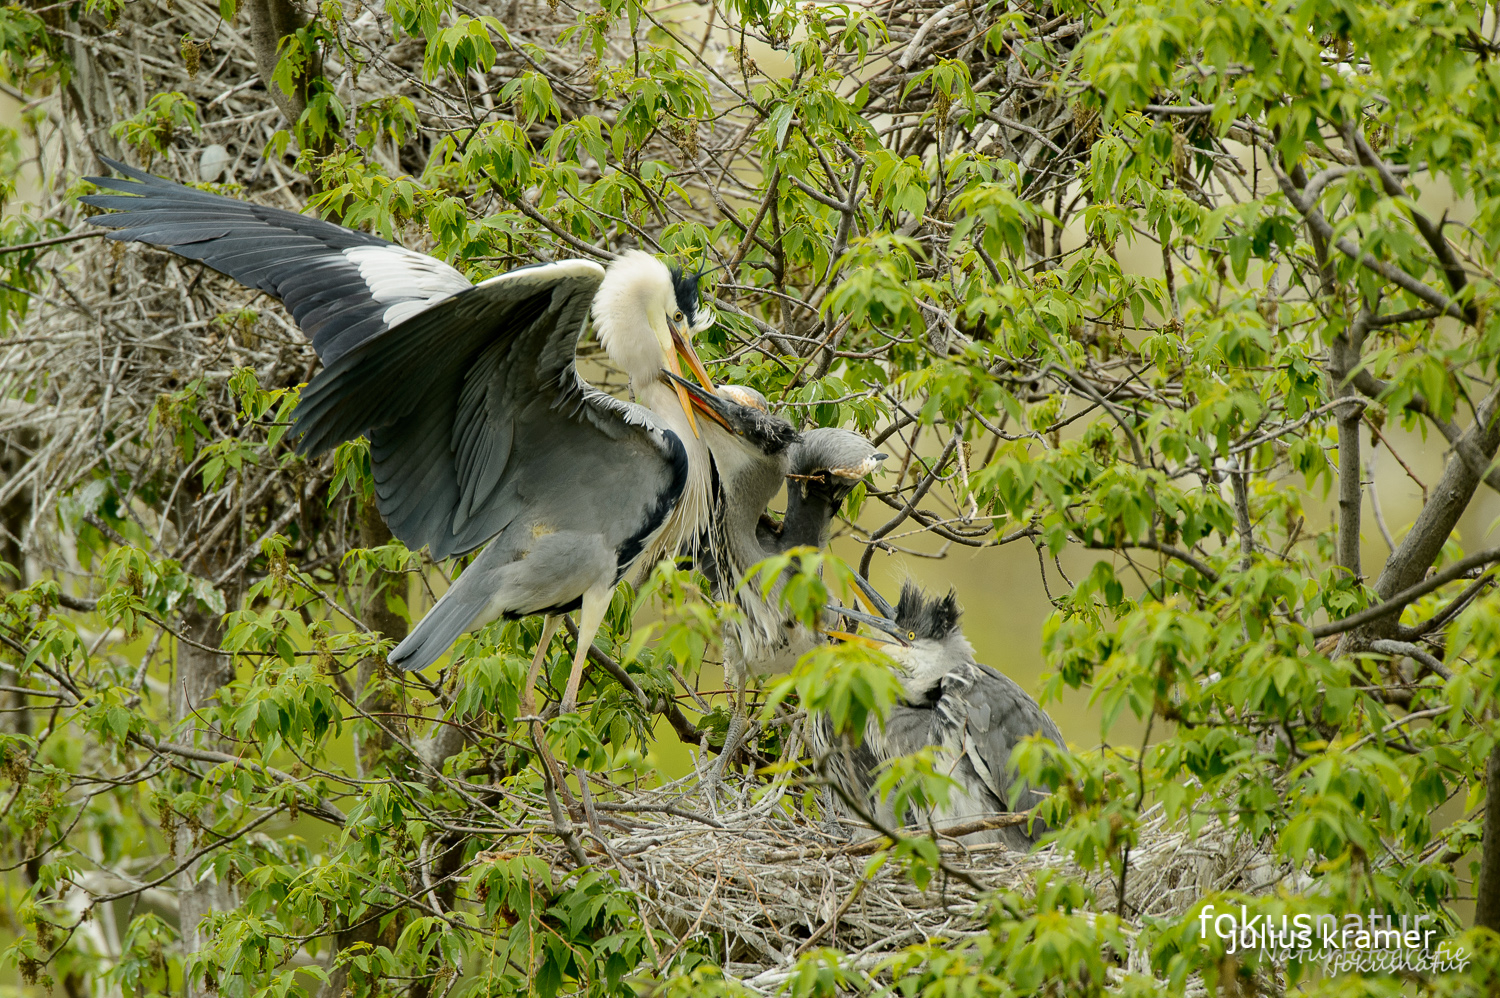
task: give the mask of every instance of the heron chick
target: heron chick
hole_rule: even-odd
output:
[[[880,767],[894,758],[933,748],[941,769],[955,781],[946,804],[933,808],[932,819],[951,822],[1031,810],[1045,795],[1017,777],[1010,756],[1022,738],[1038,734],[1062,748],[1066,744],[1058,727],[1034,699],[1006,675],[975,660],[973,649],[960,629],[961,612],[955,592],[932,597],[907,581],[894,610],[877,595],[880,616],[845,613],[871,625],[882,650],[896,662],[903,695],[883,720],[870,718],[859,746],[838,746],[827,718],[821,716],[811,728],[814,742],[825,751],[835,777],[851,797],[872,802],[883,823],[903,825],[919,816],[894,813],[889,803],[873,800]],[[1028,848],[1050,829],[1037,818],[1029,826],[1015,825],[965,835],[968,842],[1000,842],[1017,849]]]
[[[785,419],[770,412],[768,401],[757,391],[743,386],[719,385],[712,396],[682,379],[673,378],[708,419],[704,421],[704,440],[712,456],[715,481],[710,543],[700,545],[698,561],[719,600],[735,604],[741,615],[725,629],[725,665],[730,677],[742,690],[748,675],[789,671],[801,655],[826,640],[783,610],[780,597],[786,578],[778,578],[767,593],[745,577],[755,564],[798,546],[827,547],[832,519],[849,493],[887,457],[862,436],[841,428],[821,427],[799,432]],[[779,524],[763,515],[784,482],[787,486],[787,512]]]
[[[745,694],[749,675],[789,671],[802,654],[828,639],[782,608],[782,596],[790,569],[777,576],[768,591],[745,577],[756,563],[800,545],[827,546],[832,518],[851,490],[886,459],[866,438],[845,429],[820,427],[798,433],[786,419],[771,413],[765,397],[750,388],[722,384],[713,396],[678,378],[674,378],[708,419],[704,420],[704,439],[713,458],[715,488],[710,542],[699,545],[698,564],[709,578],[717,600],[733,604],[740,612],[724,626],[725,671],[734,691],[730,723],[713,779],[716,783],[747,729]],[[785,480],[788,494],[786,515],[779,525],[762,514]]]

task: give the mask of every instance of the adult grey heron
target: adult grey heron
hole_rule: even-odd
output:
[[[128,179],[90,178],[94,185],[120,193],[85,196],[82,202],[113,211],[89,221],[114,230],[110,237],[160,245],[281,300],[313,343],[324,367],[304,390],[293,418],[300,452],[313,456],[361,435],[368,437],[378,507],[396,537],[441,559],[485,548],[390,656],[392,663],[417,671],[436,661],[460,634],[501,618],[544,615],[543,633],[524,693],[526,705],[562,614],[580,609],[578,643],[561,708],[573,711],[583,663],[618,582],[639,560],[674,554],[702,533],[709,523],[710,462],[686,393],[663,376],[687,363],[712,398],[712,385],[690,341],[714,320],[699,300],[697,282],[640,251],[627,252],[605,268],[589,260],[566,260],[520,268],[474,285],[446,263],[362,232],[304,215],[206,193],[104,159]],[[575,366],[575,347],[592,309],[596,332],[609,358],[629,375],[639,405],[615,399],[585,382]]]
[[[955,593],[929,597],[908,581],[894,609],[880,600],[880,616],[848,613],[873,626],[885,652],[896,662],[903,695],[882,722],[873,718],[866,725],[862,742],[845,759],[836,747],[830,755],[835,778],[857,799],[871,800],[881,763],[928,748],[936,750],[940,765],[957,784],[946,804],[933,810],[932,818],[954,821],[1029,810],[1044,799],[1041,793],[1017,778],[1009,757],[1022,737],[1039,734],[1064,748],[1062,732],[1035,700],[1007,676],[975,660],[973,650],[959,626],[961,612]],[[992,841],[1026,849],[1049,830],[1039,818],[1030,827],[1010,826],[972,834],[970,841]],[[901,824],[912,816],[894,814],[888,804],[877,803],[877,811],[888,823]],[[826,718],[821,718],[819,740],[833,748],[833,734]]]

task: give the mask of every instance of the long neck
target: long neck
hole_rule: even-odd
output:
[[[777,552],[764,546],[758,536],[759,517],[784,482],[787,464],[785,453],[775,456],[751,455],[728,448],[718,448],[715,452],[720,484],[715,510],[714,553],[721,577],[715,581],[724,590],[723,599],[736,588],[750,566]],[[722,436],[724,432],[713,426],[708,432]]]
[[[782,550],[796,546],[813,546],[821,549],[827,545],[835,506],[825,488],[819,483],[791,480],[788,484],[787,508],[782,528],[781,545]]]
[[[646,553],[644,564],[649,567],[663,557],[672,557],[692,547],[711,525],[711,456],[701,436],[695,436],[675,391],[658,377],[644,382],[637,381],[633,386],[638,400],[664,422],[678,437],[687,453],[688,473],[683,492],[652,549]]]

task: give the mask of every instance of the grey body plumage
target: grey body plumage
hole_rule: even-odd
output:
[[[835,745],[826,718],[819,721],[816,739],[826,748],[835,776],[853,795],[873,802],[882,821],[902,825],[923,816],[894,814],[888,805],[872,801],[880,764],[930,747],[938,753],[939,765],[957,784],[945,806],[934,808],[933,819],[945,823],[1029,810],[1043,799],[1043,795],[1016,777],[1010,755],[1023,737],[1039,734],[1061,747],[1066,744],[1058,727],[1034,699],[1003,673],[977,662],[959,626],[960,611],[954,593],[931,598],[907,582],[885,631],[901,639],[885,648],[898,665],[903,696],[881,723],[873,718],[866,726],[863,742],[844,755],[843,746]],[[1028,827],[1013,826],[970,834],[969,842],[1000,841],[1014,848],[1027,848],[1049,830],[1039,818]]]
[[[521,268],[474,285],[442,261],[322,220],[199,191],[105,160],[128,179],[90,178],[97,186],[121,193],[88,195],[80,200],[112,212],[90,219],[117,239],[159,244],[284,301],[325,365],[304,391],[294,416],[299,451],[313,456],[361,435],[369,437],[377,505],[396,538],[439,559],[485,549],[389,657],[394,664],[418,670],[437,660],[460,634],[501,617],[547,614],[546,638],[555,630],[554,616],[581,606],[581,640],[564,702],[570,710],[582,661],[617,581],[640,559],[675,550],[708,523],[708,461],[684,393],[664,381],[663,367],[679,370],[679,354],[708,383],[688,338],[714,320],[698,304],[696,281],[642,253],[628,252],[606,269],[593,261],[566,260]],[[593,388],[576,371],[575,349],[592,311],[600,341],[628,374],[641,404],[623,402]]]
[[[826,547],[832,518],[850,491],[886,457],[863,437],[845,429],[819,427],[798,433],[789,421],[769,412],[768,402],[757,392],[740,386],[720,385],[718,397],[708,401],[688,385],[699,407],[719,418],[704,422],[704,438],[714,461],[715,487],[710,543],[700,546],[698,563],[711,582],[716,598],[736,604],[741,617],[725,625],[725,663],[731,679],[742,685],[749,675],[787,671],[822,639],[782,610],[780,596],[785,580],[778,578],[767,595],[756,580],[745,584],[745,576],[754,564],[798,546]],[[789,501],[785,517],[779,525],[762,514],[785,481]]]

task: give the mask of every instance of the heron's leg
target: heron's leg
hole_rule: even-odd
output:
[[[745,704],[748,675],[748,669],[737,669],[730,721],[720,756],[713,768],[710,779],[710,788],[716,790],[738,747],[740,741],[748,730],[748,722]]]
[[[578,809],[562,776],[562,770],[548,749],[534,700],[534,691],[551,642],[563,620],[562,615],[545,615],[542,632],[521,697],[519,711],[522,716],[531,718],[531,733],[537,753],[570,815],[576,818]]]
[[[536,652],[532,661],[520,702],[521,711],[523,716],[535,714],[534,689],[545,661],[547,652],[553,637],[562,621],[561,615],[546,615],[544,619],[542,632]]]
[[[577,646],[567,686],[559,709],[560,713],[571,713],[576,711],[577,693],[588,652],[611,602],[613,586],[592,588],[583,594],[578,623]]]

